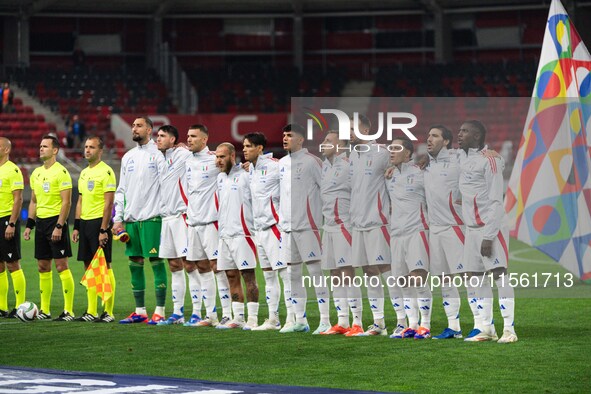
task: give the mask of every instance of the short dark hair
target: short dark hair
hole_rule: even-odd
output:
[[[201,124],[194,124],[189,127],[189,130],[199,130],[205,134],[208,135],[208,129],[205,125]]]
[[[411,158],[414,152],[414,146],[412,141],[406,136],[400,136],[402,137],[397,137],[393,139],[393,141],[397,140],[401,141],[401,145],[402,145],[404,149],[410,151]]]
[[[463,123],[469,124],[474,127],[478,131],[480,136],[479,145],[480,148],[484,147],[487,132],[487,128],[486,127],[481,121],[477,120],[468,120]]]
[[[448,129],[445,125],[439,124],[435,124],[437,125],[432,125],[429,129],[430,132],[433,129],[439,129],[442,133],[442,137],[444,140],[448,140],[449,142],[446,147],[451,150],[452,146],[453,138],[453,134],[449,128]]]
[[[365,115],[358,113],[358,120],[361,124],[363,126],[369,129],[371,128],[371,121]],[[354,120],[354,115],[351,115],[349,119]]]
[[[251,143],[256,146],[261,146],[265,149],[267,142],[267,140],[264,134],[260,132],[254,132],[246,134],[243,138],[243,141],[247,139]]]
[[[163,132],[167,133],[172,136],[175,137],[175,142],[178,142],[179,138],[179,136],[177,128],[172,125],[164,125],[159,128],[159,131],[163,131]]]
[[[42,140],[46,139],[50,139],[52,142],[52,147],[55,148],[60,149],[60,147],[59,140],[55,136],[48,134],[47,134],[42,137]]]
[[[103,139],[99,136],[95,135],[90,135],[85,139],[88,140],[93,140],[93,139],[98,141],[99,150],[104,148],[104,143]]]
[[[137,119],[141,119],[145,120],[145,121],[149,127],[153,129],[153,123],[151,119],[146,115],[141,115],[143,116],[138,116]]]
[[[296,123],[291,123],[283,127],[282,131],[285,132],[291,132],[299,134],[304,137],[306,133],[304,127]]]

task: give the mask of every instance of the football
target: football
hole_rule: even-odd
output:
[[[18,306],[16,313],[17,317],[22,321],[27,322],[33,321],[37,317],[38,311],[36,304],[27,301]]]

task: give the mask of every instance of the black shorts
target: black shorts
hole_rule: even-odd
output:
[[[98,237],[102,222],[102,218],[86,220],[80,220],[79,239],[79,246],[77,259],[84,262],[91,261],[95,254],[99,246]],[[106,260],[110,264],[112,255],[112,239],[111,226],[110,224],[107,232],[108,236],[108,242],[103,248]]]
[[[62,231],[62,237],[60,241],[54,242],[50,239],[57,223],[59,216],[55,216],[53,217],[36,219],[35,244],[35,258],[39,260],[45,260],[58,259],[72,256],[68,225],[65,221]]]
[[[15,236],[10,240],[5,240],[5,232],[7,227],[10,220],[10,215],[5,217],[0,218],[0,261],[7,262],[13,262],[21,259],[20,230],[20,220],[17,220],[15,224]]]

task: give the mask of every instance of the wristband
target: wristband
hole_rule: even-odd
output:
[[[31,218],[28,218],[27,221],[26,228],[34,229],[36,224],[35,220]]]
[[[78,232],[80,228],[80,224],[81,220],[79,219],[75,219],[73,230],[78,230]]]

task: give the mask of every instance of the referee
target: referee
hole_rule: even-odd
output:
[[[77,259],[84,262],[85,270],[88,268],[99,246],[103,248],[113,291],[113,295],[104,303],[104,312],[98,318],[96,288],[88,287],[87,292],[88,305],[86,312],[76,321],[95,322],[114,322],[113,317],[115,278],[111,268],[112,254],[111,214],[113,206],[116,183],[114,171],[102,159],[104,144],[103,140],[97,136],[89,136],[86,140],[84,147],[84,155],[90,165],[81,172],[78,183],[79,198],[76,207],[76,216],[72,238],[73,243],[80,242]]]
[[[72,181],[69,173],[56,159],[59,148],[59,143],[56,137],[49,135],[44,135],[40,144],[40,155],[43,165],[35,169],[32,174],[30,180],[32,192],[29,208],[29,216],[24,233],[24,240],[29,240],[32,229],[36,226],[35,243],[35,257],[38,261],[38,267],[40,279],[41,308],[37,318],[42,321],[51,319],[50,303],[53,287],[53,280],[51,266],[51,262],[53,258],[61,280],[64,299],[64,311],[54,320],[59,321],[73,321],[74,280],[68,265],[68,257],[72,257],[67,220],[71,205]]]
[[[7,267],[12,279],[17,306],[24,302],[26,298],[26,281],[19,262],[21,257],[20,248],[20,221],[18,220],[22,206],[23,176],[19,168],[9,158],[11,147],[11,141],[4,137],[0,137],[0,317],[7,317],[12,318],[16,317],[16,307],[8,314],[8,276],[6,272]]]

